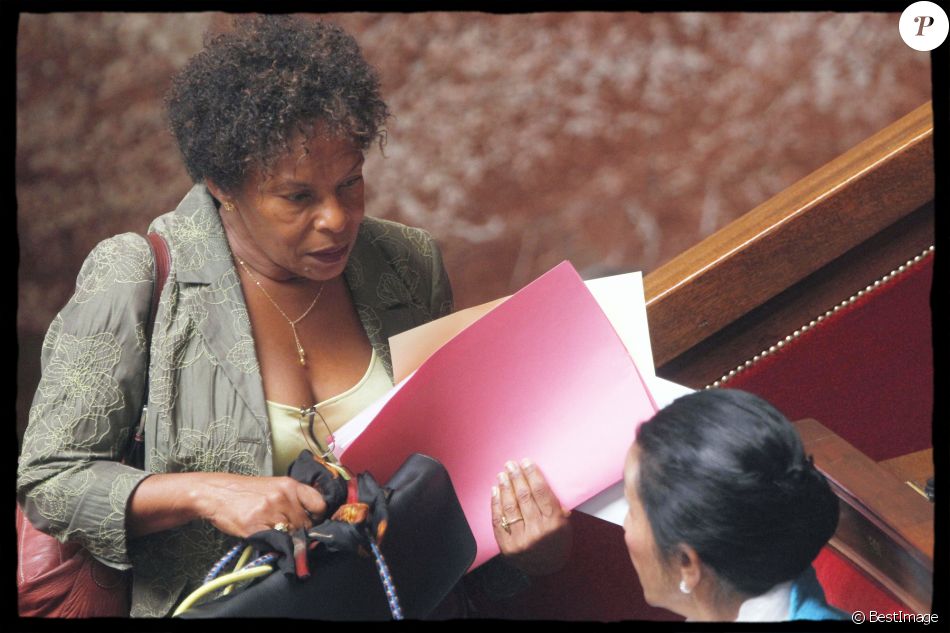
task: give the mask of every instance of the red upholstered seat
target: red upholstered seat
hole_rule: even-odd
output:
[[[788,344],[724,382],[723,386],[748,390],[769,400],[791,419],[815,418],[876,462],[931,447],[934,385],[930,298],[933,270],[933,255],[928,255],[814,326]],[[826,546],[814,564],[829,602],[845,610],[895,611],[908,608],[843,557]]]
[[[825,590],[826,600],[841,609],[849,612],[860,611],[866,613],[872,609],[882,613],[892,613],[902,610],[907,611],[907,607],[895,598],[878,583],[856,568],[853,564],[829,547],[824,547],[813,564],[820,583]]]
[[[930,298],[933,270],[933,256],[929,255],[820,322],[786,345],[724,382],[722,386],[744,389],[766,398],[792,420],[813,417],[876,462],[931,447],[934,383]]]

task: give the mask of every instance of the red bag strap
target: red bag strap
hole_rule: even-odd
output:
[[[160,300],[160,296],[168,277],[170,265],[170,252],[167,243],[163,237],[156,232],[150,232],[147,236],[151,246],[156,267],[156,274],[151,303],[149,320],[146,325],[146,340],[150,342],[156,314]]]
[[[150,307],[150,313],[145,328],[147,357],[146,362],[146,388],[139,423],[128,444],[123,461],[126,464],[142,467],[144,459],[143,453],[144,433],[148,396],[148,369],[150,362],[148,355],[150,351],[152,333],[162,291],[166,283],[170,268],[171,257],[167,242],[161,235],[155,232],[149,232],[147,236],[153,255],[156,271]]]

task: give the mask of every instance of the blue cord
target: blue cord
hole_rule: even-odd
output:
[[[376,566],[386,594],[392,616],[394,620],[402,620],[404,616],[399,601],[389,569],[381,552],[374,538],[370,537],[369,540],[371,548],[375,558]]]
[[[243,543],[239,543],[230,550],[214,565],[206,576],[203,584],[207,584],[215,579],[229,562],[234,559],[237,554],[243,549],[244,545]]]
[[[248,563],[243,567],[242,567],[241,571],[245,570],[272,562],[278,558],[280,554],[272,553],[265,554],[252,561]]]

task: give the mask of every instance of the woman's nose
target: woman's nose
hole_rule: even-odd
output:
[[[340,202],[336,197],[327,197],[320,206],[314,221],[316,230],[324,230],[336,233],[343,231],[346,227],[349,219],[348,214]]]

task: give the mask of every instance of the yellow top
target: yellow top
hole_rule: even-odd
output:
[[[310,434],[310,420],[298,407],[266,401],[272,437],[274,475],[285,476],[290,465],[305,448],[317,454],[326,451],[328,433],[333,433],[394,386],[373,349],[367,372],[354,386],[342,393],[316,404],[315,408],[319,414],[313,419],[313,438]],[[326,427],[321,421],[321,417],[326,421]]]

